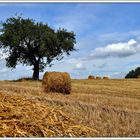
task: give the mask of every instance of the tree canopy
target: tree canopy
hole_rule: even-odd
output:
[[[64,54],[69,55],[72,51],[76,50],[74,45],[76,42],[76,40],[74,32],[69,32],[65,29],[64,28],[60,28],[56,31],[50,27],[45,23],[39,22],[35,22],[35,20],[29,18],[25,19],[19,16],[15,16],[15,17],[8,18],[6,21],[1,24],[0,35],[0,43],[1,48],[3,48],[7,51],[8,51],[9,55],[6,59],[7,64],[5,64],[9,67],[15,68],[18,63],[21,63],[26,65],[33,66],[33,79],[37,80],[38,78],[39,80],[39,71],[43,71],[43,69],[47,66],[51,66],[53,60],[61,60],[64,56]]]
[[[129,71],[129,73],[124,77],[127,78],[138,78],[139,75],[140,77],[140,67],[138,67],[134,70]]]

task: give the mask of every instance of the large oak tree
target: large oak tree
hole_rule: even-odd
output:
[[[36,22],[32,19],[26,18],[28,19],[25,19],[19,16],[15,16],[15,17],[8,18],[6,21],[1,24],[0,36],[0,40],[1,48],[6,48],[4,49],[8,51],[9,55],[6,59],[7,64],[5,64],[9,67],[15,68],[17,64],[21,63],[25,65],[33,66],[33,79],[38,81],[39,77],[39,72],[44,70],[43,69],[47,66],[51,66],[53,60],[61,60],[64,56],[64,54],[69,55],[70,55],[70,52],[75,50],[75,46],[76,40],[74,32],[69,32],[65,29],[60,28],[56,31],[50,27],[48,25],[41,22]]]

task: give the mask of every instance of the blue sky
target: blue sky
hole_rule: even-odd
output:
[[[102,76],[109,76],[112,78],[123,78],[128,71],[135,68],[140,65],[140,8],[140,4],[132,4],[122,3],[124,4],[110,3],[97,3],[59,3],[31,4],[27,3],[25,4],[0,4],[0,20],[3,21],[17,13],[22,15],[22,17],[35,19],[37,21],[47,23],[53,28],[56,29],[62,27],[75,32],[77,41],[76,47],[79,51],[72,52],[70,57],[66,57],[60,61],[55,61],[53,66],[50,68],[46,68],[45,71],[65,71],[69,72],[72,78],[86,78],[90,74]],[[5,66],[5,61],[0,52],[0,80],[9,79],[16,79],[22,77],[32,76],[32,67],[19,65],[13,70]],[[43,73],[40,73],[40,78],[42,77]]]

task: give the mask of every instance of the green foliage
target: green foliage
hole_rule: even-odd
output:
[[[38,70],[39,71],[43,71],[43,69],[47,66],[51,66],[53,60],[61,60],[64,56],[64,54],[69,55],[70,55],[70,52],[75,50],[74,45],[76,42],[75,35],[73,32],[69,32],[65,29],[60,28],[56,31],[50,27],[48,25],[41,22],[36,22],[33,20],[28,18],[26,19],[21,18],[20,16],[15,16],[17,17],[12,17],[7,19],[5,23],[0,24],[2,25],[0,32],[1,32],[0,37],[1,47],[6,49],[9,53],[9,57],[6,60],[8,68],[9,67],[15,68],[18,63],[20,63],[25,64],[30,66],[34,66],[33,70],[38,76],[39,74]]]
[[[138,78],[138,77],[140,74],[140,67],[138,67],[134,70],[132,70],[124,77],[127,78]]]

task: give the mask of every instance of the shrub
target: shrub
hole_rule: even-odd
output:
[[[138,77],[140,74],[140,67],[138,67],[134,70],[132,70],[124,77],[127,78],[138,78]]]

